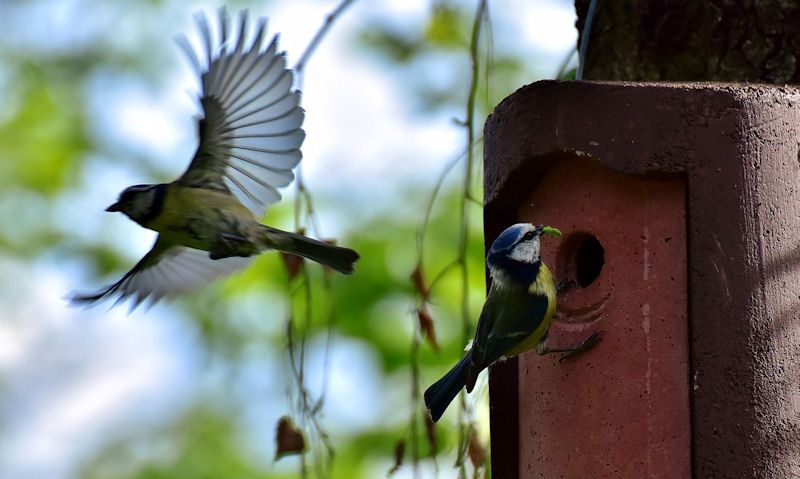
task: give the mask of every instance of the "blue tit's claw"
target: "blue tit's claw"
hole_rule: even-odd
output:
[[[563,355],[559,360],[559,363],[567,359],[571,359],[576,357],[591,349],[597,345],[602,339],[605,333],[602,329],[594,332],[581,343],[572,350]]]

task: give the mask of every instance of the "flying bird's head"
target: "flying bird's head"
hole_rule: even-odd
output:
[[[158,185],[137,185],[129,187],[122,191],[119,196],[117,202],[108,207],[105,211],[112,212],[122,212],[134,221],[142,225],[154,219],[162,210],[166,185],[160,184]]]
[[[540,261],[540,238],[542,234],[550,234],[554,236],[561,236],[561,232],[555,228],[541,225],[537,226],[527,223],[518,223],[507,228],[494,241],[487,256],[487,264],[494,280],[502,283],[509,278],[522,280],[528,269]]]

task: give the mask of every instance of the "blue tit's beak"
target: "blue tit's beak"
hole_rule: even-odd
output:
[[[116,202],[105,209],[105,211],[110,212],[117,212],[121,211],[121,204],[118,202]]]
[[[549,234],[553,236],[561,237],[562,233],[556,228],[548,226],[541,226],[540,229],[542,234]]]

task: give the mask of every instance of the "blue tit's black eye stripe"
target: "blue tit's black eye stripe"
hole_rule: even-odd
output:
[[[528,241],[532,240],[535,236],[535,231],[528,231],[527,234],[526,232],[522,238],[522,241]]]

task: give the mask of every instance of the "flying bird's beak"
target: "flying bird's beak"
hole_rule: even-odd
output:
[[[105,211],[110,212],[116,212],[121,211],[121,206],[119,202],[117,202],[108,207]]]

